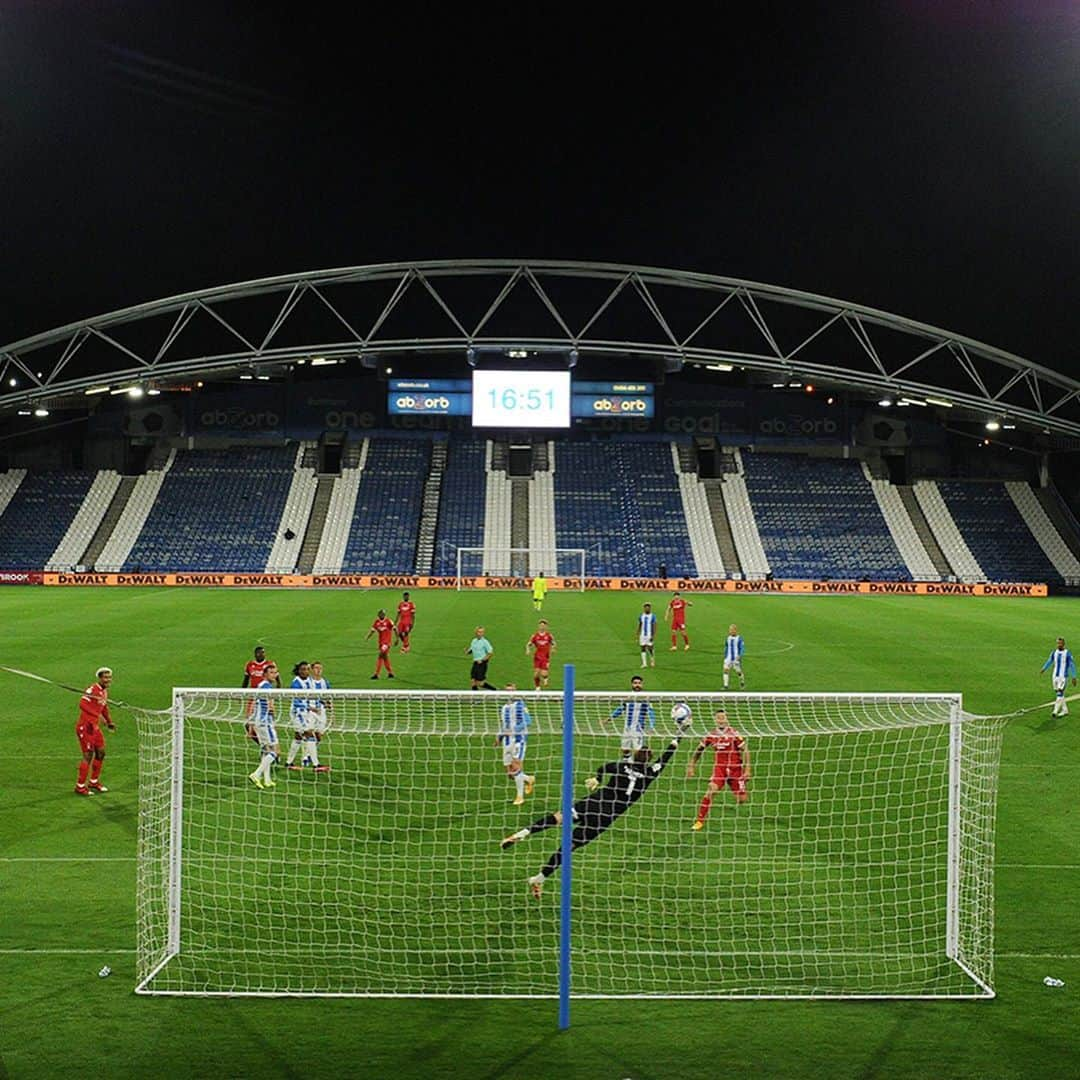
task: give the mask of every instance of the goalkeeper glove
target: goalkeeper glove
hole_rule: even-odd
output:
[[[599,780],[594,777],[588,777],[585,781],[585,785],[590,793],[595,791],[599,788],[600,784]]]

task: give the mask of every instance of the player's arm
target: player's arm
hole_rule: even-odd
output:
[[[745,779],[749,779],[751,774],[750,761],[750,756],[745,740],[741,740],[739,748],[740,752],[740,759]]]
[[[665,623],[670,622],[670,617],[672,613],[672,607],[670,601],[665,611]]]
[[[250,672],[245,671],[241,685],[241,689],[250,687]]]
[[[690,778],[694,777],[696,770],[696,766],[707,747],[707,742],[703,738],[692,753],[691,758],[687,768],[687,776]]]
[[[375,628],[374,624],[370,627],[365,639],[365,641],[369,639],[375,633]]]
[[[625,709],[625,704],[621,704],[606,718],[604,718],[604,722],[609,723],[623,716]]]
[[[116,730],[116,726],[111,717],[107,704],[103,706],[102,713],[102,718],[105,724],[108,729],[114,731]]]
[[[605,776],[616,774],[620,766],[618,762],[608,762],[599,767],[594,775],[586,779],[585,784],[590,792],[596,791],[604,781]]]
[[[649,766],[654,775],[658,775],[668,764],[679,746],[681,738],[681,734],[677,734],[672,739],[663,752],[658,760]]]
[[[656,713],[651,704],[646,704],[647,713],[646,713],[649,723],[650,730],[655,730]]]
[[[1044,672],[1051,666],[1053,660],[1053,653],[1051,653],[1047,660],[1039,671]]]
[[[525,648],[525,652],[527,656],[532,654],[533,649],[534,645],[531,638],[526,642]]]

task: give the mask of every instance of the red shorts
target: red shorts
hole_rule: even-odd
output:
[[[82,752],[86,753],[105,748],[105,740],[103,732],[99,725],[80,722],[75,725],[75,732],[80,744]]]
[[[711,782],[721,790],[727,784],[736,795],[745,795],[747,779],[742,769],[719,768],[713,771]]]
[[[545,671],[549,669],[550,665],[550,658],[546,657],[534,656],[533,664],[534,670],[541,670]]]
[[[676,619],[672,621],[671,627],[672,631],[684,630],[686,628],[685,619]]]
[[[398,633],[399,637],[410,634],[412,627],[412,623],[406,623],[398,625]]]
[[[391,647],[390,641],[385,643],[379,643],[379,654],[385,654],[389,652]]]

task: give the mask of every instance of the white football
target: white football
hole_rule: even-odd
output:
[[[690,721],[692,713],[689,705],[683,702],[679,702],[674,705],[671,710],[671,719],[680,725],[685,725]]]

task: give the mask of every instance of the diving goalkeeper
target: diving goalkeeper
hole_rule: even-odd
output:
[[[573,804],[571,813],[574,824],[572,835],[572,851],[582,847],[602,834],[643,795],[671,760],[689,724],[688,716],[656,762],[651,761],[652,751],[647,748],[636,750],[631,757],[603,764],[584,782],[590,793]],[[500,844],[504,851],[535,833],[560,825],[563,819],[560,811],[555,811],[505,838]],[[552,854],[539,873],[528,879],[533,896],[539,899],[546,879],[562,864],[562,852],[561,848]]]

